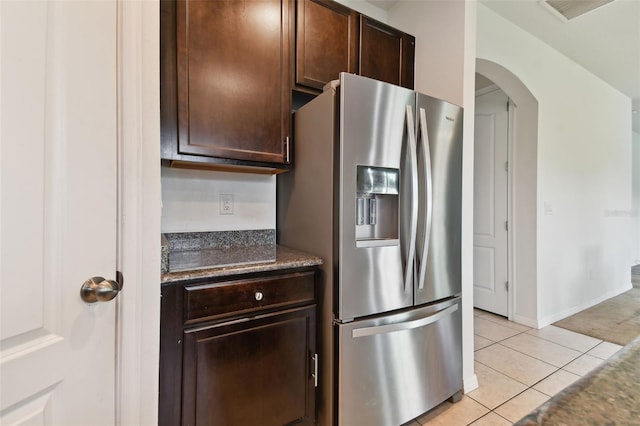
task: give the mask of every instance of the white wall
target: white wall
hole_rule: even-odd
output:
[[[469,27],[465,33],[465,10],[475,6],[466,2],[448,1],[401,1],[388,12],[389,24],[416,37],[415,66],[415,90],[445,100],[458,105],[463,105],[464,91],[464,57],[465,34],[471,34]],[[475,19],[468,24],[475,25]]]
[[[631,140],[630,99],[545,44],[479,4],[477,28],[477,57],[494,62],[511,71],[527,86],[539,103],[537,196],[538,276],[538,303],[536,321],[541,327],[630,288],[631,240],[631,222],[628,212],[631,206]]]
[[[276,215],[276,175],[266,175],[190,170],[162,167],[162,233],[271,229],[275,229]],[[232,194],[234,201],[234,215],[220,215],[220,194]]]
[[[632,211],[631,216],[635,226],[633,234],[633,264],[640,264],[640,133],[632,132]]]
[[[428,1],[401,1],[388,11],[389,24],[416,37],[416,45],[415,86],[416,90],[462,106],[464,110],[463,184],[462,245],[462,280],[463,362],[464,391],[469,392],[478,386],[477,379],[474,373],[473,300],[473,167],[474,155],[473,146],[475,90],[475,60],[476,2]]]
[[[387,20],[387,11],[372,4],[364,0],[335,0],[339,3],[343,4],[348,7],[354,10],[367,16],[375,19],[386,24]]]

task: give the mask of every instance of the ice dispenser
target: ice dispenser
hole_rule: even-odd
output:
[[[398,199],[399,187],[399,170],[395,169],[367,166],[357,166],[356,216],[355,220],[356,226],[356,247],[392,246],[399,244],[398,233],[399,203]]]

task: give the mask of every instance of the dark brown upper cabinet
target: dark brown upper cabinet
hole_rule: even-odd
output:
[[[161,2],[161,86],[162,158],[176,162],[202,163],[225,168],[229,166],[244,166],[247,171],[256,166],[269,168],[273,171],[289,168],[292,65],[289,58],[293,39],[293,0],[179,0]]]
[[[360,47],[359,74],[368,77],[405,87],[413,89],[414,83],[415,37],[362,15],[360,15]]]
[[[296,15],[296,57],[295,82],[298,89],[302,86],[311,88],[320,89],[328,82],[338,78],[340,72],[357,73],[358,45],[358,13],[334,1],[322,0],[298,0]]]
[[[332,0],[296,0],[296,51],[294,88],[301,92],[318,93],[326,83],[339,77],[339,72],[347,72],[357,74],[409,88],[414,88],[414,69],[415,37],[374,20]]]

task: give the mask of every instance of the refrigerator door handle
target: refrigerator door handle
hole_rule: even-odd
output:
[[[377,326],[359,328],[352,330],[352,337],[355,338],[376,335],[389,333],[423,327],[436,322],[458,310],[458,304],[455,304],[426,317],[406,322],[402,322]]]
[[[423,241],[422,254],[419,262],[419,273],[418,288],[424,288],[429,247],[432,223],[433,197],[432,172],[430,146],[426,116],[426,112],[424,108],[419,108],[419,130],[422,138],[421,149],[424,160],[424,171],[426,190],[426,204],[424,234],[422,240]]]
[[[411,170],[410,218],[409,244],[404,276],[404,292],[413,287],[413,280],[414,262],[417,230],[418,214],[418,182],[417,159],[417,152],[415,130],[413,108],[409,105],[406,106],[406,121],[409,149],[408,149],[410,158]]]

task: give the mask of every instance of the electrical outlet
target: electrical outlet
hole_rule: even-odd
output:
[[[234,205],[233,194],[220,194],[220,214],[223,215],[233,215],[234,213]]]

